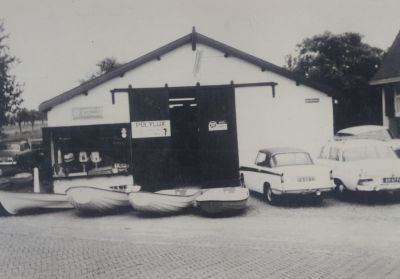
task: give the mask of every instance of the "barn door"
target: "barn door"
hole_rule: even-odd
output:
[[[171,179],[168,176],[165,166],[167,166],[170,155],[170,142],[171,134],[169,114],[169,94],[167,88],[160,88],[156,89],[135,89],[131,90],[129,96],[131,125],[132,129],[132,156],[133,172],[135,183],[142,186],[143,190],[152,191],[162,188],[165,183]]]
[[[199,87],[197,91],[199,128],[199,147],[200,171],[205,183],[206,188],[207,187],[235,186],[239,184],[239,167],[235,104],[234,88],[230,86],[218,87]]]

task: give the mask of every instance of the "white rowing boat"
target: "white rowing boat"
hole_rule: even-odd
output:
[[[72,206],[77,209],[83,211],[88,211],[107,212],[121,208],[130,206],[128,198],[128,194],[123,191],[107,189],[103,189],[94,187],[86,186],[77,186],[66,189],[66,193],[67,197]]]
[[[24,210],[33,209],[50,209],[48,208],[57,209],[71,209],[72,207],[68,202],[66,195],[58,194],[34,193],[18,193],[12,192],[0,191],[0,203],[2,206],[9,214],[14,215]]]
[[[200,196],[196,198],[196,204],[200,209],[206,213],[212,214],[225,212],[229,212],[240,211],[245,209],[247,205],[247,201],[249,197],[249,191],[247,188],[239,187],[227,187],[223,188],[208,189],[206,190]]]
[[[183,189],[177,189],[163,190],[152,193],[150,192],[137,192],[129,194],[129,200],[134,209],[139,211],[160,213],[164,214],[168,213],[172,213],[181,211],[192,206],[195,199],[200,193],[199,189],[181,188]]]

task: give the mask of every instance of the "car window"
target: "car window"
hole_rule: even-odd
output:
[[[326,146],[322,146],[321,150],[320,151],[319,157],[320,159],[324,159],[326,158],[326,154],[324,153],[326,153],[326,149],[328,149],[328,147]]]
[[[22,143],[20,146],[20,151],[25,151],[29,149],[30,149],[29,144],[27,143]]]
[[[343,161],[355,161],[371,159],[390,158],[397,158],[396,154],[394,152],[390,147],[386,146],[363,146],[361,147],[354,147],[346,149],[343,152]]]
[[[17,143],[6,143],[8,144],[4,144],[0,145],[0,150],[5,150],[16,151],[20,151],[20,145]]]
[[[329,156],[328,159],[331,160],[339,161],[339,149],[336,147],[331,147],[329,152]]]
[[[267,166],[268,164],[267,159],[268,159],[266,154],[262,152],[259,152],[256,159],[256,165],[263,166]]]
[[[293,153],[285,153],[277,154],[272,157],[272,166],[277,167],[283,166],[302,165],[309,165],[313,164],[313,162],[309,154],[305,152],[295,152]]]

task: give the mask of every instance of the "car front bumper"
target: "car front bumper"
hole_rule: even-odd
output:
[[[331,187],[322,187],[324,188],[320,188],[300,189],[287,189],[289,190],[281,189],[272,189],[272,192],[277,195],[319,195],[323,193],[332,191],[335,188]]]
[[[387,184],[384,184],[380,185],[365,185],[359,186],[361,185],[356,186],[356,191],[365,192],[369,192],[386,191],[390,192],[393,191],[400,191],[400,184],[391,184],[393,185]]]

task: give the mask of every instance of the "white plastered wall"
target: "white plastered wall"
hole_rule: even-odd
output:
[[[231,57],[225,58],[223,53],[202,45],[197,45],[197,51],[192,51],[190,45],[186,45],[161,57],[160,61],[155,60],[145,64],[127,73],[123,77],[119,77],[104,83],[90,90],[87,96],[81,95],[57,106],[50,110],[48,116],[49,127],[84,125],[129,122],[129,108],[127,94],[116,94],[115,102],[112,106],[110,90],[116,88],[126,88],[130,84],[135,88],[151,87],[178,86],[194,86],[198,81],[202,85],[208,85],[229,84],[232,80],[236,83],[271,82],[277,82],[276,97],[272,99],[272,92],[270,87],[258,87],[236,88],[236,102],[239,152],[241,164],[252,160],[257,149],[270,146],[293,146],[304,147],[315,155],[322,144],[333,136],[333,117],[332,98],[321,92],[303,85],[297,86],[294,81],[268,71],[262,72],[260,68],[236,58]],[[73,120],[71,110],[75,107],[103,107],[103,118],[80,120]],[[304,99],[318,99],[317,103],[306,103]],[[196,56],[201,58],[196,61]]]

